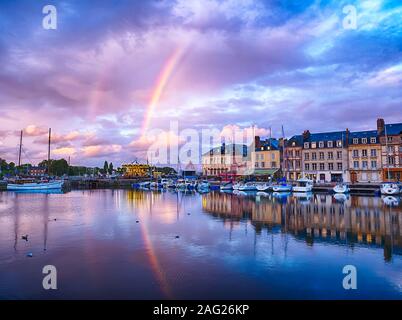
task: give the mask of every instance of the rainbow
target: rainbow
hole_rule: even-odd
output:
[[[151,119],[154,113],[154,111],[160,100],[166,86],[174,71],[176,67],[180,61],[185,51],[185,46],[179,46],[173,53],[166,62],[160,73],[158,77],[151,96],[143,122],[142,127],[142,137],[144,137],[149,127]]]

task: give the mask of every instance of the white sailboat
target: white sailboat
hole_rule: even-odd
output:
[[[266,182],[267,183],[264,183],[256,185],[256,189],[259,191],[263,192],[267,192],[271,190],[272,190],[272,185],[270,183]]]
[[[7,191],[23,191],[54,190],[61,190],[64,184],[64,180],[47,181],[31,182],[18,182],[18,179],[15,183],[11,183],[7,185]],[[50,172],[50,155],[51,133],[51,129],[49,129],[49,134],[48,157],[48,176]],[[21,163],[22,139],[23,135],[23,131],[21,131],[20,141],[19,154],[19,166]]]
[[[248,182],[243,185],[239,186],[238,189],[240,191],[255,191],[257,190],[256,185],[257,184],[250,182]]]

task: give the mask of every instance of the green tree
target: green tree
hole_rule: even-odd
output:
[[[109,166],[107,161],[104,162],[103,170],[103,174],[107,174],[108,172]]]
[[[113,168],[113,164],[112,162],[109,164],[108,173],[111,174],[113,173],[114,166]]]

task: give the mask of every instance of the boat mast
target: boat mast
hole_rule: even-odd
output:
[[[48,175],[50,178],[50,158],[51,142],[51,128],[49,128],[49,133],[48,148],[48,164],[47,162]]]
[[[21,162],[22,146],[23,130],[21,130],[20,135],[19,153],[18,161],[18,165],[19,167],[21,166]]]

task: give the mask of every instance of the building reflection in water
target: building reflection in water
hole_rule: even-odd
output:
[[[246,194],[242,193],[229,193],[215,192],[202,195],[202,206],[204,211],[216,217],[233,222],[244,220],[249,220],[254,227],[257,234],[261,233],[262,229],[275,230],[293,235],[297,238],[305,241],[307,245],[311,245],[315,242],[326,242],[341,245],[353,246],[357,245],[378,247],[382,247],[384,251],[384,259],[389,262],[394,254],[402,254],[402,242],[401,232],[402,224],[402,209],[398,199],[385,199],[378,197],[367,197],[319,194],[298,194],[288,195],[257,193]]]

